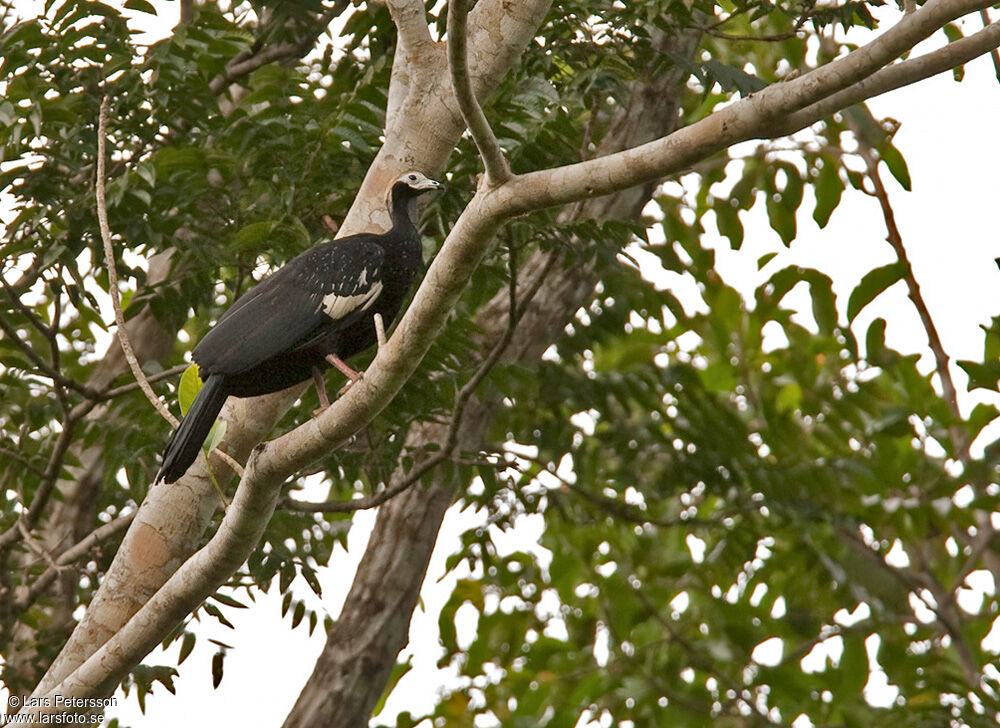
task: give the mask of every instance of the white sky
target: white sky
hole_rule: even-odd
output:
[[[1000,312],[1000,272],[993,260],[1000,255],[996,170],[1000,169],[1000,87],[987,57],[967,65],[965,81],[958,85],[948,73],[869,102],[876,117],[890,116],[902,122],[894,141],[908,161],[914,190],[907,194],[885,173],[899,225],[915,273],[948,353],[957,358],[980,358],[983,332],[978,327]],[[159,686],[146,698],[147,715],[140,715],[134,694],[127,699],[118,691],[118,707],[107,712],[127,725],[162,728],[180,725],[281,725],[307,678],[324,643],[321,627],[308,638],[305,622],[293,631],[280,616],[281,597],[275,587],[249,610],[222,609],[237,628],[235,633],[208,617],[200,629],[198,646],[179,671],[176,698]],[[744,219],[746,242],[740,253],[730,252],[728,240],[717,240],[719,270],[748,293],[762,280],[755,261],[765,252],[781,250],[780,258],[765,269],[765,276],[791,262],[823,270],[833,278],[836,292],[844,297],[868,270],[893,260],[876,200],[848,191],[826,229],[818,230],[812,220],[809,190],[799,215],[799,238],[788,251],[768,225],[760,202]],[[441,653],[436,619],[461,571],[443,577],[445,557],[458,547],[461,532],[482,522],[480,515],[453,507],[446,518],[410,632],[411,643],[400,657],[414,656],[414,667],[390,698],[379,720],[392,725],[399,710],[420,715],[433,707],[437,690],[452,677],[434,666]],[[295,582],[296,597],[337,616],[375,519],[372,512],[357,514],[346,553],[337,546],[329,568],[319,573],[324,592],[322,605],[300,579]],[[861,333],[876,314],[888,319],[887,343],[904,351],[924,351],[926,337],[901,284],[896,285],[859,316],[854,326]],[[538,551],[541,517],[526,518],[515,534],[496,534],[504,550]],[[208,636],[235,646],[226,658],[224,679],[218,691],[211,688],[211,659],[215,649]],[[165,657],[157,650],[143,661],[148,664],[175,664],[179,641]],[[177,3],[168,3],[163,20],[167,29],[176,21]],[[965,380],[961,370],[952,368],[960,389]],[[978,29],[976,19],[966,32]]]

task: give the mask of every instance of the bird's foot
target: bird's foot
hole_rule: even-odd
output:
[[[353,369],[337,356],[333,354],[329,354],[324,358],[332,365],[352,381],[356,381],[361,378],[361,374]]]
[[[386,336],[383,318],[382,318],[381,314],[376,312],[373,316],[374,326],[376,331],[377,345],[380,350],[386,343]]]
[[[317,416],[326,410],[330,404],[325,388],[325,384],[320,371],[317,367],[313,367],[312,372],[313,380],[316,387],[317,395],[320,405],[319,407],[313,410],[313,415]]]
[[[356,373],[356,377],[350,378],[349,376],[348,380],[341,388],[338,392],[338,397],[343,396],[356,382],[360,381],[363,377],[363,372],[358,372],[360,373]]]

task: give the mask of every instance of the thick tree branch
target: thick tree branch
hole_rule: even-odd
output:
[[[998,81],[1000,81],[1000,50],[999,52],[996,46],[990,51],[990,55],[994,69],[995,75]],[[985,29],[991,25],[991,21],[988,9],[984,8],[980,10],[980,16]]]
[[[463,118],[483,161],[487,186],[496,186],[508,180],[511,176],[509,165],[473,91],[469,74],[467,40],[468,0],[451,0],[448,4],[447,29],[448,60],[454,94]]]
[[[398,42],[404,49],[408,58],[421,54],[434,44],[430,34],[426,19],[426,12],[423,3],[418,0],[388,0],[387,5],[398,33]]]
[[[463,484],[441,469],[429,476],[428,485],[403,493],[379,509],[376,525],[343,609],[310,678],[285,724],[286,728],[308,728],[319,724],[334,728],[353,728],[367,721],[374,701],[385,691],[385,680],[403,646],[441,519]],[[557,250],[537,252],[518,267],[522,292],[539,288],[530,305],[517,305],[518,334],[505,351],[503,362],[528,364],[537,358],[591,294],[600,275],[596,260]],[[630,101],[607,111],[607,132],[598,143],[599,154],[638,144],[673,130],[679,120],[677,91],[686,75],[676,67],[644,81],[629,84]],[[632,219],[640,213],[654,189],[645,185],[565,209],[559,220],[592,218]],[[471,400],[460,435],[460,447],[467,451],[480,451],[499,404],[495,397]],[[507,326],[511,308],[509,290],[500,292],[475,315],[482,351],[488,351]],[[419,423],[412,426],[405,443],[410,451],[446,439],[445,424]],[[661,38],[663,52],[689,57],[701,35],[696,32]],[[492,7],[489,0],[481,0],[473,13]],[[388,601],[383,597],[389,589],[397,597]],[[577,247],[571,238],[567,248]]]
[[[477,194],[458,220],[391,339],[379,351],[363,378],[319,416],[273,441],[259,445],[251,455],[244,476],[217,532],[202,549],[193,554],[119,630],[67,677],[40,694],[71,696],[102,694],[114,688],[124,675],[173,629],[180,620],[217,589],[245,561],[257,543],[277,503],[281,485],[289,475],[352,436],[385,407],[416,369],[488,246],[503,215],[488,196]],[[31,714],[46,712],[39,708]]]
[[[951,43],[933,52],[892,64],[845,89],[791,114],[773,129],[773,137],[789,135],[838,111],[862,101],[917,82],[938,74],[949,71],[987,53],[995,54],[1000,42],[1000,22],[995,22],[974,34]]]
[[[665,137],[622,152],[558,168],[518,175],[496,191],[506,198],[504,205],[514,215],[613,192],[635,184],[654,181],[679,172],[733,144],[753,138],[772,138],[780,124],[781,136],[791,131],[783,121],[788,115],[812,105],[865,79],[950,21],[988,5],[990,0],[931,0],[874,40],[849,54],[793,80],[772,85]],[[799,119],[799,129],[828,113]]]
[[[52,665],[36,653],[30,628],[17,638],[21,645],[8,654],[8,668],[26,675],[32,683],[47,669],[39,687],[43,690],[73,670],[140,606],[201,541],[218,501],[203,465],[197,474],[177,490],[151,492],[135,521],[80,623]],[[75,453],[81,465],[68,468],[70,475],[56,486],[64,497],[54,504],[44,526],[43,541],[52,545],[71,534],[80,539],[90,530],[94,499],[102,485],[102,452],[98,445]],[[164,329],[147,307],[127,322],[128,331],[140,362],[161,360],[173,350],[176,331]],[[270,36],[274,24],[262,23],[254,47],[232,59],[224,80],[221,75],[215,86],[223,93],[222,80],[235,83],[258,67],[261,60],[288,62],[292,57],[274,53],[263,39]],[[332,16],[350,7],[346,0],[335,0],[307,18],[299,17],[295,37],[300,56],[313,47],[318,36],[326,29]],[[128,365],[114,341],[103,359],[94,369],[86,384],[95,391],[104,392]],[[254,434],[254,443],[271,428],[278,413],[271,399],[257,404],[252,413],[253,421],[242,429]],[[169,250],[150,259],[149,285],[170,275]],[[60,579],[64,600],[56,607],[63,613],[57,617],[68,628],[73,628],[72,607],[65,609],[73,593],[72,579]],[[225,445],[237,458],[245,457],[253,443],[236,441]],[[40,270],[37,259],[17,284],[28,284]],[[114,410],[99,406],[89,417],[113,418]],[[94,163],[83,166],[79,173],[81,181],[94,174]],[[108,391],[108,397],[138,385],[125,385]],[[218,478],[229,478],[229,473],[220,469]],[[291,46],[284,46],[282,54],[292,50]]]

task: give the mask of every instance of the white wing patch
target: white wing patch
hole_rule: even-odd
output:
[[[382,290],[382,282],[376,281],[373,286],[363,293],[346,296],[342,296],[332,293],[323,297],[321,309],[333,320],[339,320],[356,311],[363,311],[372,305]]]

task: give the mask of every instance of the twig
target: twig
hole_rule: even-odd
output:
[[[31,535],[26,526],[23,519],[18,518],[16,525],[21,533],[23,540],[30,550],[49,564],[51,568],[58,568],[51,554]]]
[[[97,401],[103,401],[108,400],[129,392],[141,386],[138,382],[131,382],[96,394]],[[146,380],[150,383],[152,383],[175,376],[184,372],[191,365],[187,364],[181,364],[154,374],[146,376]]]
[[[119,295],[117,274],[109,224],[107,217],[105,194],[105,154],[108,96],[102,99],[99,114],[96,188],[97,212],[109,280],[109,293],[112,299],[117,327],[117,335],[125,357],[140,387],[154,408],[174,427],[178,427],[178,421],[154,393],[138,361],[127,332]]]
[[[34,581],[23,596],[15,600],[11,606],[15,614],[22,612],[30,606],[51,584],[57,577],[59,572],[75,561],[88,553],[91,549],[127,527],[134,519],[135,511],[117,518],[95,529],[80,541],[67,549],[55,559],[54,563]]]
[[[52,380],[57,388],[66,388],[71,389],[90,399],[100,395],[96,391],[66,376],[54,369],[18,336],[16,329],[9,324],[4,317],[0,316],[0,328],[6,335],[10,341],[16,345],[28,357],[38,370],[38,374]]]
[[[486,174],[486,184],[491,187],[502,184],[512,177],[508,163],[473,91],[468,69],[467,46],[467,32],[468,0],[450,0],[448,5],[447,26],[447,53],[453,88],[460,111],[482,158]]]
[[[997,79],[1000,82],[1000,52],[997,48],[993,48],[990,54]],[[992,23],[991,19],[986,8],[980,9],[980,16],[983,22],[984,28],[988,28]]]
[[[745,686],[721,670],[707,658],[691,643],[676,630],[673,624],[662,615],[657,607],[643,591],[642,588],[634,587],[632,592],[648,613],[667,633],[672,641],[679,645],[688,656],[695,667],[714,677],[731,690],[734,695],[733,700],[738,700],[770,723],[768,716],[751,700],[744,695]]]
[[[298,40],[254,49],[236,55],[226,65],[223,72],[210,81],[209,88],[213,94],[218,95],[237,80],[248,75],[259,68],[270,63],[300,57],[308,50],[333,19],[345,10],[350,4],[348,0],[338,0],[315,21],[320,33],[306,35]]]
[[[786,40],[795,37],[798,33],[798,29],[782,33],[776,34],[755,35],[751,34],[733,34],[708,28],[703,28],[706,34],[723,40],[738,41],[775,42]]]
[[[18,518],[18,522],[0,535],[0,554],[23,536],[25,529],[29,531],[35,526],[53,491],[64,458],[72,441],[76,423],[96,405],[92,400],[79,404],[68,412],[44,472],[28,509]]]
[[[175,429],[180,423],[154,393],[145,374],[141,368],[125,328],[125,321],[119,298],[118,283],[111,237],[111,233],[107,218],[104,175],[105,171],[105,149],[108,97],[102,99],[99,115],[96,191],[98,220],[103,243],[109,282],[109,291],[113,304],[118,331],[117,335],[126,359],[140,388],[157,411]],[[242,477],[243,467],[226,452],[216,449],[211,451],[221,459]]]
[[[870,148],[862,143],[859,152],[867,167],[868,176],[874,188],[874,194],[880,205],[887,231],[887,240],[905,269],[904,276],[908,288],[909,296],[918,314],[927,335],[929,346],[935,359],[945,401],[956,423],[948,428],[958,459],[967,460],[969,443],[965,432],[958,423],[961,419],[957,396],[957,391],[950,373],[950,362],[914,274],[901,237],[887,191],[882,181],[878,167],[878,161]]]

